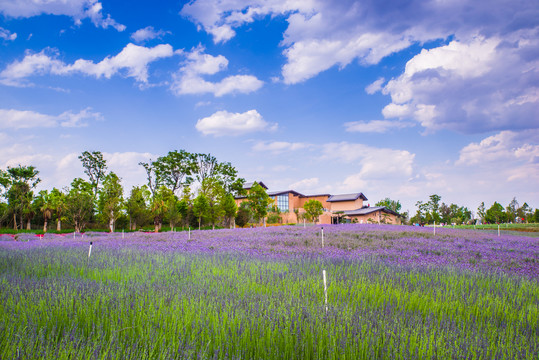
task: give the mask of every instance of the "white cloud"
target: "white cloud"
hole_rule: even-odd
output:
[[[272,131],[277,128],[277,124],[271,124],[265,121],[259,113],[255,110],[250,110],[243,113],[232,113],[225,111],[219,111],[206,118],[199,119],[196,125],[196,129],[205,135],[212,135],[217,137],[222,136],[233,136],[242,135],[253,132],[264,131]]]
[[[483,164],[487,164],[491,166],[498,163],[501,168],[506,166],[507,163],[525,163],[534,164],[539,171],[539,129],[524,132],[504,131],[488,137],[477,143],[472,143],[464,147],[460,152],[460,156],[456,163],[458,165],[470,165],[475,166]]]
[[[382,86],[385,81],[385,80],[383,77],[378,79],[369,85],[365,88],[366,93],[371,95],[377,92],[382,90],[383,87]]]
[[[158,38],[162,38],[163,36],[167,34],[168,33],[162,30],[158,30],[156,31],[152,26],[148,26],[148,27],[140,29],[135,32],[131,35],[131,40],[132,38],[135,42],[139,43]]]
[[[323,146],[323,154],[326,159],[338,160],[350,163],[358,162],[360,172],[353,176],[365,179],[379,179],[396,178],[407,179],[413,175],[413,171],[415,155],[405,150],[397,150],[386,148],[378,148],[360,144],[343,142],[339,143],[328,143]]]
[[[264,83],[251,75],[240,75],[228,76],[218,82],[212,82],[204,80],[201,75],[213,75],[226,69],[228,65],[228,61],[223,55],[214,56],[204,53],[204,48],[198,47],[187,54],[185,63],[174,76],[174,80],[171,89],[176,95],[212,93],[218,97],[228,94],[237,93],[249,93],[258,90]]]
[[[303,179],[301,180],[293,183],[289,185],[290,190],[291,189],[299,189],[303,192],[303,189],[308,190],[312,189],[318,186],[319,182],[319,178],[315,177],[312,178]]]
[[[27,52],[24,58],[20,61],[16,61],[8,65],[0,74],[0,82],[7,85],[28,85],[27,78],[37,75],[44,75],[48,74],[57,75],[68,75],[79,73],[99,78],[104,77],[107,79],[120,72],[125,70],[125,76],[134,78],[139,82],[144,83],[148,83],[148,68],[150,63],[159,59],[173,56],[174,52],[171,46],[167,44],[162,44],[151,48],[135,45],[130,43],[119,53],[112,57],[107,57],[98,63],[89,60],[81,59],[76,60],[73,64],[68,65],[57,58],[58,54],[54,51],[49,49],[44,50],[39,53],[33,53]]]
[[[67,111],[59,115],[54,116],[26,110],[4,109],[0,109],[0,129],[20,129],[42,127],[55,127],[59,126],[64,127],[78,127],[87,125],[86,120],[101,120],[102,116],[100,113],[92,112],[90,107],[74,114],[72,111]]]
[[[17,34],[16,33],[12,33],[8,30],[2,27],[0,27],[0,39],[11,41],[15,40],[17,38]]]
[[[347,132],[373,133],[385,133],[392,130],[404,128],[414,126],[414,124],[412,123],[398,121],[384,120],[373,120],[369,121],[362,121],[348,122],[344,124]]]
[[[427,50],[423,50],[409,61],[403,74],[387,83],[383,90],[384,94],[390,95],[392,102],[385,107],[382,112],[385,118],[413,118],[428,130],[449,129],[464,132],[482,132],[492,130],[536,128],[539,111],[539,83],[526,80],[539,78],[539,69],[536,58],[523,56],[534,47],[539,46],[539,41],[526,33],[522,33],[509,46],[508,39],[474,37],[467,41],[452,41],[447,45]]]
[[[6,16],[18,18],[25,18],[43,14],[58,15],[65,15],[73,18],[76,24],[80,25],[82,19],[89,18],[96,27],[107,28],[112,27],[119,31],[125,30],[125,26],[112,19],[108,13],[105,17],[102,11],[102,3],[96,0],[49,0],[45,1],[25,0],[0,0],[0,12]]]
[[[300,150],[308,148],[312,146],[312,145],[304,143],[298,142],[294,143],[281,141],[275,141],[269,142],[259,141],[252,147],[253,151],[262,152],[280,153]]]

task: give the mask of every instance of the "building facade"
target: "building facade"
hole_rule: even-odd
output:
[[[286,224],[296,224],[302,220],[305,213],[304,204],[311,200],[318,200],[322,205],[323,209],[323,213],[319,216],[318,223],[323,224],[333,224],[346,222],[371,223],[401,224],[401,215],[384,207],[370,207],[369,203],[366,206],[363,202],[368,200],[363,193],[358,193],[334,195],[328,194],[305,195],[293,190],[287,190],[285,191],[273,191],[267,192],[270,197],[279,211],[280,222]],[[247,200],[246,196],[240,196],[235,199],[238,205]],[[254,182],[244,184],[244,188],[248,193]],[[268,189],[264,183],[258,182],[264,189]]]

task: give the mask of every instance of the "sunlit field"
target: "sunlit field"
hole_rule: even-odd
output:
[[[455,229],[433,229],[402,226],[374,225],[330,225],[322,227],[284,227],[148,234],[144,233],[115,234],[97,233],[37,236],[26,234],[0,236],[0,359],[125,359],[512,359],[537,359],[539,355],[539,239]],[[324,269],[327,275],[327,309],[322,274]]]

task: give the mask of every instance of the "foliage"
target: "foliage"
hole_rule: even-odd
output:
[[[507,215],[504,211],[504,209],[502,205],[496,202],[486,211],[485,220],[489,223],[501,223],[507,221]]]
[[[138,186],[132,187],[130,195],[126,202],[126,210],[130,220],[131,230],[136,230],[137,226],[142,226],[148,221],[150,216],[147,201],[150,195],[146,185],[140,187]]]
[[[100,181],[105,177],[107,167],[105,159],[100,151],[85,151],[78,157],[81,162],[84,168],[84,172],[88,177],[92,186],[94,194],[94,197],[97,197],[99,186]]]
[[[225,194],[222,200],[222,208],[224,213],[226,226],[230,226],[231,224],[231,219],[233,219],[236,215],[238,208],[235,201],[234,196],[230,193],[226,193],[228,194]]]
[[[399,200],[393,200],[388,197],[386,197],[386,198],[376,203],[375,206],[379,206],[384,207],[393,211],[400,214],[400,210],[402,206]]]
[[[74,224],[76,233],[83,230],[87,224],[94,210],[94,185],[80,178],[73,179],[73,181],[65,200],[66,208],[66,213],[70,221]]]
[[[103,187],[99,191],[98,208],[99,216],[104,223],[108,224],[109,229],[112,233],[115,229],[115,222],[120,217],[123,206],[124,199],[123,198],[123,189],[120,178],[115,173],[111,172],[105,176],[103,180]]]
[[[304,204],[304,207],[305,213],[308,219],[312,222],[316,223],[318,219],[319,216],[322,215],[323,211],[323,206],[321,202],[317,200],[311,199]]]
[[[194,216],[198,219],[198,225],[199,229],[200,229],[202,222],[202,220],[208,216],[208,212],[210,207],[208,200],[202,191],[194,200],[193,203],[193,212]]]
[[[183,186],[189,185],[192,181],[191,175],[193,174],[194,169],[193,162],[194,158],[193,155],[184,150],[176,151],[171,151],[165,156],[159,157],[152,165],[159,184],[163,184],[169,188],[175,194],[177,190],[181,190]]]
[[[249,207],[256,221],[260,222],[267,214],[269,204],[271,204],[273,200],[269,197],[265,189],[260,185],[256,182],[254,182],[247,196],[247,202],[249,203]]]
[[[248,224],[250,220],[252,217],[252,212],[249,207],[247,202],[242,202],[239,207],[235,218],[235,222],[237,226],[242,227],[243,227]]]

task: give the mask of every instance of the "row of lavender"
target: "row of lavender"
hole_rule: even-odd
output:
[[[28,234],[20,234],[13,238],[6,235],[0,235],[0,240],[19,240],[15,243],[2,243],[6,247],[16,248],[20,247],[61,246],[85,247],[92,240],[97,251],[101,248],[147,248],[154,251],[207,252],[236,252],[277,258],[312,255],[334,258],[358,259],[371,258],[382,259],[387,262],[404,265],[444,267],[450,267],[520,275],[539,279],[539,238],[535,238],[490,234],[473,231],[446,229],[438,229],[434,236],[432,229],[401,226],[362,225],[343,225],[320,227],[283,227],[206,231],[187,231],[156,234],[150,233],[93,233],[58,236],[53,234],[47,234],[41,238]],[[325,241],[322,245],[322,232]]]
[[[322,229],[299,227],[147,234],[77,234],[63,237],[48,235],[41,239],[27,235],[0,240],[0,358],[177,359],[284,359],[361,359],[380,358],[413,359],[470,358],[536,358],[539,351],[539,283],[537,275],[538,244],[536,239],[493,236],[445,229],[434,237],[428,230],[403,227],[349,225],[324,228],[324,245],[322,249]],[[321,271],[328,273],[328,308],[326,312]],[[89,241],[93,242],[93,251],[88,259]]]

